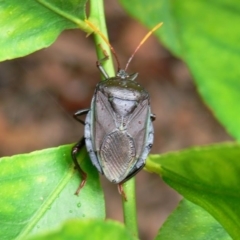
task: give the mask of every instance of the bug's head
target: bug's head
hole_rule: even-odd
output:
[[[121,69],[120,69],[117,74],[117,77],[119,77],[124,80],[125,79],[132,80],[133,81],[137,78],[138,74],[139,73],[134,73],[129,75],[125,70]]]

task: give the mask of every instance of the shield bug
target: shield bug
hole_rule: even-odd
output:
[[[118,70],[115,77],[109,77],[99,60],[96,64],[106,80],[98,83],[93,96],[90,109],[79,110],[74,115],[75,119],[85,125],[84,136],[72,149],[72,156],[75,166],[81,175],[82,181],[76,192],[77,195],[84,185],[88,176],[82,169],[77,160],[77,153],[85,144],[92,163],[97,169],[99,173],[104,174],[107,179],[113,183],[118,184],[119,191],[126,200],[126,197],[122,187],[122,184],[133,176],[144,167],[147,156],[151,149],[153,142],[153,136],[154,132],[152,122],[155,118],[150,109],[150,98],[148,93],[140,84],[135,81],[139,73],[128,74],[126,70],[130,62],[137,51],[140,47],[153,32],[163,24],[160,23],[148,33],[140,43],[128,61],[125,70],[121,69],[117,56],[111,45],[107,42],[118,64]],[[104,40],[106,39],[89,21],[88,23],[96,33],[101,35]],[[87,114],[85,122],[78,117]]]

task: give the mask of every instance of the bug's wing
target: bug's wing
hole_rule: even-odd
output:
[[[116,127],[114,116],[112,112],[112,109],[108,99],[102,92],[98,91],[96,94],[96,98],[95,99],[96,103],[94,107],[94,119],[95,123],[94,126],[93,133],[95,137],[94,141],[94,145],[95,151],[99,151],[103,140],[105,136],[113,131]]]
[[[138,105],[134,111],[129,119],[128,125],[127,126],[127,130],[134,140],[134,144],[136,149],[136,160],[140,157],[145,146],[147,138],[150,120],[150,114],[149,101],[150,100],[146,99],[141,102]]]
[[[124,132],[116,128],[116,121],[114,113],[110,103],[107,97],[101,92],[97,92],[96,97],[96,102],[94,110],[95,118],[95,130],[94,128],[95,136],[94,140],[95,144],[95,150],[100,164],[104,174],[108,180],[112,182],[117,183],[121,182],[126,176],[128,172],[129,166],[131,166],[134,159],[132,155],[136,155],[128,152],[131,147],[132,139]]]
[[[152,121],[149,121],[147,124],[146,135],[146,139],[144,147],[140,156],[135,161],[135,166],[134,164],[132,168],[128,173],[128,174],[124,180],[124,182],[131,178],[132,177],[144,167],[146,160],[147,157],[151,149],[153,143],[154,137],[154,131]]]
[[[98,91],[95,96],[96,104],[93,104],[93,126],[92,130],[94,150],[98,156],[98,160],[105,175],[110,181],[117,183],[124,181],[124,179],[135,172],[144,165],[143,153],[147,140],[146,132],[148,131],[150,116],[149,102],[148,99],[140,101],[134,110],[127,116],[125,116],[127,120],[127,129],[123,131],[116,127],[119,120],[115,118],[112,107],[107,96],[105,96],[102,92]]]
[[[136,149],[135,148],[133,139],[127,131],[122,131],[116,127],[118,121],[115,117],[111,104],[108,98],[100,91],[96,93],[96,103],[98,103],[94,105],[94,120],[95,118],[94,126],[95,140],[94,138],[95,146],[95,150],[98,157],[98,160],[101,166],[105,176],[112,182],[117,183],[122,182],[128,174],[135,162]]]
[[[109,174],[105,172],[105,176],[110,180],[117,179],[116,183],[123,182],[127,181],[136,174],[144,167],[147,156],[151,149],[153,142],[153,138],[154,132],[152,122],[150,116],[150,107],[144,101],[144,104],[139,106],[135,111],[129,118],[130,123],[128,126],[127,134],[124,134],[121,140],[120,136],[122,132],[114,132],[114,138],[112,138],[111,143],[117,139],[117,144],[114,146],[118,146],[114,152],[114,156],[118,156],[117,161],[112,161],[112,167]],[[139,127],[135,121],[143,121],[138,123],[141,126]],[[114,160],[114,157],[111,159]]]

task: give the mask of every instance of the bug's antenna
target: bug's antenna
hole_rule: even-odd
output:
[[[118,73],[121,68],[120,67],[120,63],[116,53],[114,49],[111,45],[108,40],[100,30],[94,25],[89,21],[87,20],[85,20],[86,24],[87,24],[94,30],[92,31],[100,35],[105,42],[110,48],[112,53],[114,56],[117,63],[117,69]]]
[[[125,70],[126,71],[129,65],[136,53],[145,41],[149,38],[151,34],[163,25],[163,22],[158,23],[152,30],[150,30],[139,44],[129,59],[126,65]]]

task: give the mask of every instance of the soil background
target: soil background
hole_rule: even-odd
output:
[[[79,109],[88,108],[96,85],[100,80],[100,75],[96,65],[96,59],[95,48],[91,37],[86,38],[86,34],[78,30],[69,30],[62,33],[53,45],[48,48],[34,53],[25,57],[0,63],[0,156],[8,156],[61,145],[78,141],[83,134],[83,127],[72,118],[72,114]],[[152,153],[163,153],[199,145],[203,145],[232,140],[214,117],[210,109],[205,105],[198,94],[190,73],[183,62],[171,55],[153,36],[145,43],[137,53],[130,65],[128,73],[139,72],[138,82],[150,93],[152,110],[157,117],[154,122],[155,134],[155,140]],[[176,206],[181,198],[175,191],[170,188],[156,175],[141,171],[137,176],[137,195],[138,219],[141,239],[153,239],[162,223]],[[108,25],[110,41],[117,53],[123,67],[148,30],[126,14],[116,1],[107,0],[106,5],[107,25]],[[106,197],[107,217],[123,221],[121,202],[121,198],[117,191],[117,187],[101,177]]]

